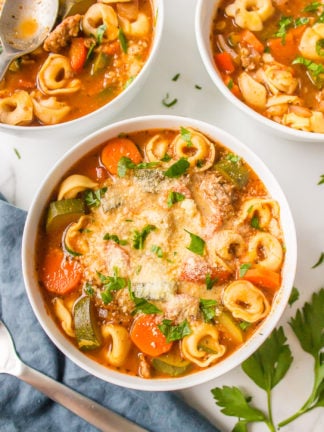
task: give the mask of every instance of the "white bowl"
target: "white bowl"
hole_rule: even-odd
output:
[[[297,252],[296,237],[293,219],[286,199],[278,183],[264,163],[246,146],[223,130],[204,122],[188,118],[173,116],[160,116],[139,117],[118,122],[110,125],[92,134],[80,142],[71,149],[58,161],[40,187],[33,201],[28,214],[23,237],[22,254],[23,272],[27,293],[34,312],[45,331],[59,349],[76,364],[90,373],[106,381],[126,387],[143,390],[173,390],[186,388],[206,382],[227,372],[240,364],[258,348],[275,327],[287,304],[294,280],[296,266]],[[122,133],[151,129],[166,128],[178,130],[183,125],[189,125],[223,144],[234,153],[240,155],[252,168],[264,183],[269,193],[280,204],[281,221],[286,249],[286,254],[282,276],[282,285],[270,313],[256,333],[239,349],[219,363],[200,372],[177,378],[163,379],[146,379],[125,375],[107,368],[90,359],[76,348],[61,332],[47,311],[38,283],[35,268],[35,246],[38,227],[54,185],[58,184],[63,174],[82,157],[105,141]]]
[[[195,13],[195,33],[199,51],[204,65],[210,77],[219,90],[234,106],[238,108],[260,124],[265,126],[277,135],[290,140],[313,142],[324,142],[324,134],[301,131],[280,124],[267,118],[255,111],[235,96],[233,94],[224,83],[219,73],[216,68],[213,56],[210,38],[213,20],[219,6],[220,0],[198,0]]]
[[[158,56],[159,48],[163,30],[164,22],[164,4],[163,0],[152,0],[153,14],[153,22],[154,28],[152,46],[149,56],[140,72],[132,82],[120,94],[105,105],[95,111],[76,119],[59,124],[42,126],[16,126],[0,123],[0,130],[20,136],[26,136],[32,138],[45,138],[49,136],[54,136],[58,139],[68,136],[80,136],[90,133],[95,130],[106,125],[108,121],[125,108],[132,101],[142,88],[152,68],[153,63]]]

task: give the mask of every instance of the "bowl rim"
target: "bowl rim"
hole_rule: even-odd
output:
[[[221,0],[198,0],[196,5],[195,14],[195,27],[196,41],[202,61],[211,79],[221,93],[237,108],[241,111],[259,122],[264,126],[271,129],[275,133],[287,139],[292,140],[316,142],[324,141],[324,133],[309,132],[296,129],[281,124],[269,119],[256,111],[235,96],[227,87],[224,83],[212,59],[212,55],[210,43],[205,43],[210,41],[211,23],[216,11],[216,8]],[[206,8],[213,7],[213,12],[210,16],[206,17]],[[206,19],[209,19],[208,25],[204,24]]]
[[[207,382],[224,374],[239,365],[261,345],[277,324],[288,302],[295,276],[297,261],[297,246],[295,226],[288,202],[278,182],[265,164],[249,147],[233,136],[218,127],[206,122],[188,117],[169,115],[152,115],[131,118],[114,123],[100,129],[81,140],[59,159],[38,188],[28,212],[22,239],[22,264],[25,287],[29,301],[38,320],[44,330],[57,348],[70,360],[89,373],[105,381],[121,386],[139,390],[160,391],[180,390]],[[242,157],[263,181],[270,195],[279,201],[281,210],[281,223],[287,247],[282,279],[282,285],[270,313],[256,333],[240,348],[219,363],[205,370],[182,377],[165,379],[145,379],[116,372],[90,359],[76,348],[61,332],[48,312],[39,287],[37,281],[34,265],[34,250],[37,228],[52,189],[69,167],[91,150],[97,147],[106,140],[123,131],[129,132],[142,130],[163,128],[178,129],[182,125],[188,125],[201,131]]]
[[[136,89],[137,89],[146,78],[147,71],[155,60],[162,38],[163,30],[165,19],[165,11],[164,0],[150,0],[152,7],[154,28],[152,46],[147,59],[141,70],[135,78],[125,89],[109,102],[94,111],[80,117],[64,122],[51,125],[29,126],[10,125],[5,123],[0,123],[0,131],[9,133],[13,133],[37,135],[45,132],[51,133],[64,128],[77,129],[81,122],[90,122],[98,116],[103,115],[108,106],[114,114],[120,111],[123,108],[117,106],[121,102]]]

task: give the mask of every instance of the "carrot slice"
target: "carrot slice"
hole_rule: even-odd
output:
[[[277,290],[281,284],[281,278],[280,274],[274,271],[260,266],[260,267],[248,269],[243,278],[244,279],[249,281],[254,284],[259,285],[265,288],[267,288],[273,291]]]
[[[85,64],[87,55],[87,51],[88,51],[84,43],[84,39],[82,38],[73,38],[71,44],[69,52],[69,56],[71,65],[71,68],[76,72],[80,72]]]
[[[117,174],[119,160],[123,157],[127,157],[137,164],[141,162],[142,158],[141,154],[134,142],[127,138],[113,138],[107,142],[101,153],[101,161],[111,174]]]
[[[243,44],[252,46],[255,50],[261,54],[264,52],[264,48],[265,48],[262,42],[256,37],[254,33],[253,33],[249,30],[243,30],[240,35],[240,39]]]
[[[235,68],[235,66],[233,60],[231,56],[228,52],[220,52],[222,53],[217,53],[214,55],[214,59],[217,66],[220,71],[221,72],[230,73],[234,72]]]
[[[131,339],[136,346],[145,354],[155,357],[167,352],[171,349],[173,342],[167,342],[166,338],[158,327],[155,315],[148,314],[150,315],[141,315],[135,320],[131,329],[130,335]]]
[[[307,26],[303,25],[298,27],[290,29],[287,33],[285,38],[277,38],[269,39],[267,43],[271,53],[275,59],[279,62],[287,65],[291,65],[291,62],[295,59],[299,52],[298,48],[300,40]]]
[[[46,289],[51,292],[60,295],[66,294],[77,288],[80,282],[82,275],[82,270],[80,265],[77,261],[65,259],[63,251],[57,248],[53,248],[48,251],[45,256],[41,270],[41,279]]]

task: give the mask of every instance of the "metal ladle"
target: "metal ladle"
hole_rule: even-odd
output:
[[[5,73],[11,62],[15,59],[23,55],[33,51],[41,45],[53,27],[57,17],[59,6],[59,0],[5,0],[0,16],[0,41],[1,45],[0,50],[0,81],[2,80]]]

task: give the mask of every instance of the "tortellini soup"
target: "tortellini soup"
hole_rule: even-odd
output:
[[[44,214],[38,235],[36,268],[42,293],[53,318],[67,338],[86,355],[109,368],[131,375],[149,379],[181,376],[197,372],[218,363],[245,344],[269,314],[281,285],[285,248],[278,202],[272,199],[261,180],[242,158],[189,125],[184,125],[178,129],[153,129],[121,134],[107,141],[83,158],[65,174],[53,192]]]
[[[58,124],[79,118],[96,110],[108,103],[121,93],[136,78],[148,58],[151,49],[154,25],[153,8],[150,0],[61,0],[58,20],[55,26],[40,48],[12,62],[0,85],[0,123],[21,126],[29,125],[34,126]]]
[[[286,1],[278,0],[221,0],[212,26],[211,41],[215,64],[221,75],[225,84],[236,97],[264,116],[280,124],[299,130],[324,134],[324,48],[324,3],[307,0]]]

